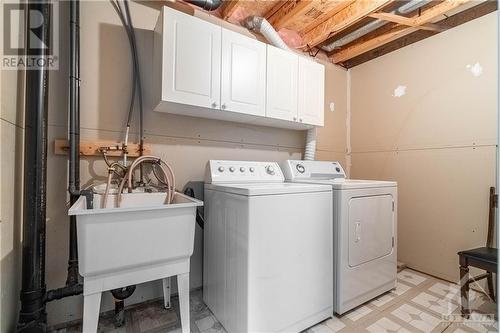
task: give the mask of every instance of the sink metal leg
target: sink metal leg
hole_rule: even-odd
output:
[[[93,294],[87,295],[84,296],[83,324],[83,333],[93,333],[97,332],[99,316],[100,308],[101,296],[101,292]]]
[[[189,305],[189,273],[186,273],[177,275],[178,289],[179,297],[180,313],[181,319],[182,333],[190,333],[190,328]]]
[[[170,303],[171,295],[171,278],[169,277],[162,280],[163,286],[164,305],[165,309],[170,309],[171,307],[171,301]]]

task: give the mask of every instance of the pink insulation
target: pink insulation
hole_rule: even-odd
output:
[[[243,8],[241,7],[237,7],[227,19],[227,21],[234,24],[238,24],[245,19],[248,15],[247,11]]]
[[[278,31],[278,34],[289,47],[294,49],[299,48],[302,46],[303,42],[302,38],[298,32],[289,29],[283,28]]]

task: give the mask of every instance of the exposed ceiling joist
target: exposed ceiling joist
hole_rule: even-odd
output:
[[[411,27],[416,27],[423,30],[436,31],[442,31],[445,29],[435,24],[430,23],[419,25],[415,22],[415,19],[410,18],[390,13],[378,12],[380,13],[373,13],[368,16],[370,17],[387,21]]]
[[[444,0],[444,1],[428,9],[423,12],[419,16],[415,18],[415,25],[422,25],[427,23],[452,10],[465,4],[472,0]]]
[[[359,21],[368,15],[379,10],[390,3],[395,0],[357,0],[335,14],[306,33],[303,37],[303,45],[311,48],[321,43],[331,36],[352,25]]]
[[[400,38],[410,34],[418,30],[418,28],[398,25],[387,31],[382,34],[369,39],[361,38],[356,42],[334,52],[331,58],[334,63],[339,63],[352,58]],[[429,23],[449,11],[462,5],[472,0],[444,0],[438,4],[424,11],[419,16],[414,18],[414,23],[419,26]]]
[[[267,13],[272,12],[273,8],[278,8],[283,5],[286,1],[278,0],[232,0],[230,1],[225,1],[225,2],[222,8],[221,14],[224,19],[231,21],[237,21],[251,15],[266,16]]]
[[[288,4],[296,2],[300,0],[282,0],[282,1],[275,2],[277,3],[262,17],[264,17],[269,21],[271,17],[283,7],[287,5]]]
[[[348,60],[342,63],[343,67],[350,68],[384,55],[432,36],[439,32],[420,30],[386,44]],[[448,29],[455,27],[493,12],[498,10],[498,1],[489,0],[480,4],[448,17],[438,22],[439,26]]]
[[[331,58],[332,62],[339,63],[371,50],[381,45],[388,43],[411,33],[418,30],[417,28],[398,25],[388,31],[382,34],[372,38],[361,38],[356,42],[352,45],[346,47],[334,52]]]
[[[277,11],[269,16],[269,21],[277,31],[284,28],[299,32],[303,32],[305,30],[312,24],[322,20],[322,16],[325,20],[328,15],[333,15],[353,2],[353,0],[324,0],[320,1],[316,0],[292,0],[287,2]]]

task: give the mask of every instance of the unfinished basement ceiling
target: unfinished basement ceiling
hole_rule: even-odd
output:
[[[349,68],[471,20],[497,10],[497,0],[446,0],[442,1],[428,0],[266,0],[232,0],[225,2],[219,10],[221,17],[234,24],[240,24],[246,17],[254,15],[266,17],[289,46],[314,55],[318,52],[324,52],[332,62]]]

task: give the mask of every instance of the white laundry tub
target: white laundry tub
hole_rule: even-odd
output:
[[[179,193],[175,194],[173,204],[164,204],[166,197],[165,193],[123,193],[121,207],[100,209],[101,195],[94,195],[94,209],[86,209],[86,197],[81,196],[68,211],[68,215],[75,215],[77,220],[79,264],[79,272],[84,277],[104,274],[109,275],[119,271],[128,271],[150,265],[160,265],[185,259],[189,259],[193,252],[196,210],[198,206],[202,206],[203,202]],[[108,199],[108,207],[113,207],[116,200],[116,195],[110,195]]]

